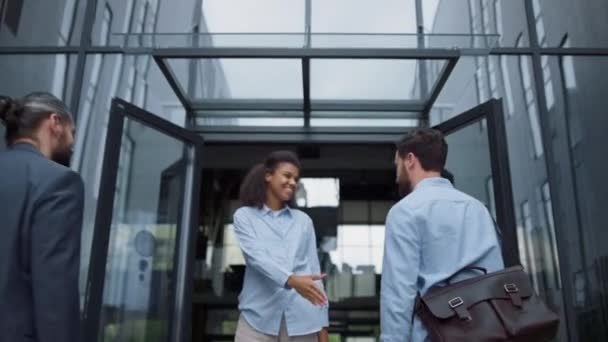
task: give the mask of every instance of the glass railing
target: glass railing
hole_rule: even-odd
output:
[[[126,48],[246,48],[355,48],[382,49],[457,49],[472,53],[476,52],[481,53],[494,47],[498,41],[499,35],[495,34],[423,34],[401,33],[262,33],[120,33],[114,33],[111,38],[110,45],[119,46]]]

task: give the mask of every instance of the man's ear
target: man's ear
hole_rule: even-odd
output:
[[[410,168],[414,165],[415,161],[415,156],[412,154],[414,153],[409,152],[406,156],[405,161],[405,165],[408,169]]]
[[[53,123],[54,124],[60,124],[61,122],[61,117],[56,113],[51,113],[49,114],[49,118]]]
[[[52,131],[57,134],[61,132],[63,128],[63,124],[62,119],[57,113],[51,113],[49,116],[50,124]]]

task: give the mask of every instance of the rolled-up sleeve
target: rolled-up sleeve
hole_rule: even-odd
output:
[[[233,218],[234,230],[239,242],[242,251],[244,255],[247,267],[252,267],[276,283],[279,287],[285,287],[288,279],[293,273],[289,270],[283,267],[270,257],[262,242],[258,240],[253,226],[245,211],[238,211],[235,213]]]
[[[417,292],[417,281],[420,265],[420,238],[414,215],[403,206],[395,206],[390,211],[387,217],[386,224],[385,242],[381,288],[381,342],[400,342],[409,341],[411,336],[411,326],[413,310]]]

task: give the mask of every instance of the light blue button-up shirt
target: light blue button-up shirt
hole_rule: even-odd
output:
[[[316,239],[312,220],[304,212],[287,207],[275,213],[267,207],[260,209],[249,207],[242,207],[234,213],[234,228],[246,261],[246,268],[243,289],[239,297],[239,308],[245,320],[258,331],[268,335],[278,336],[282,317],[284,316],[288,335],[293,336],[305,335],[315,333],[328,325],[328,308],[314,305],[287,286],[287,280],[292,274],[303,275],[320,274],[320,269],[316,245]],[[322,284],[319,280],[318,284],[322,289]]]
[[[388,214],[386,222],[385,245],[381,286],[381,342],[423,341],[427,340],[427,333],[417,316],[412,326],[411,319],[417,291],[424,295],[434,285],[444,285],[448,278],[466,266],[476,266],[484,268],[489,272],[497,271],[504,268],[500,247],[493,220],[485,206],[478,200],[453,188],[450,182],[442,178],[427,178],[419,183],[411,193],[391,208]],[[462,272],[451,281],[458,281],[476,275],[469,272]]]

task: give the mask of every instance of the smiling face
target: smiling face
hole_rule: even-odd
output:
[[[273,172],[266,173],[265,179],[267,186],[267,195],[272,196],[284,203],[290,201],[293,197],[296,191],[299,178],[299,169],[294,164],[286,162],[281,162]]]

